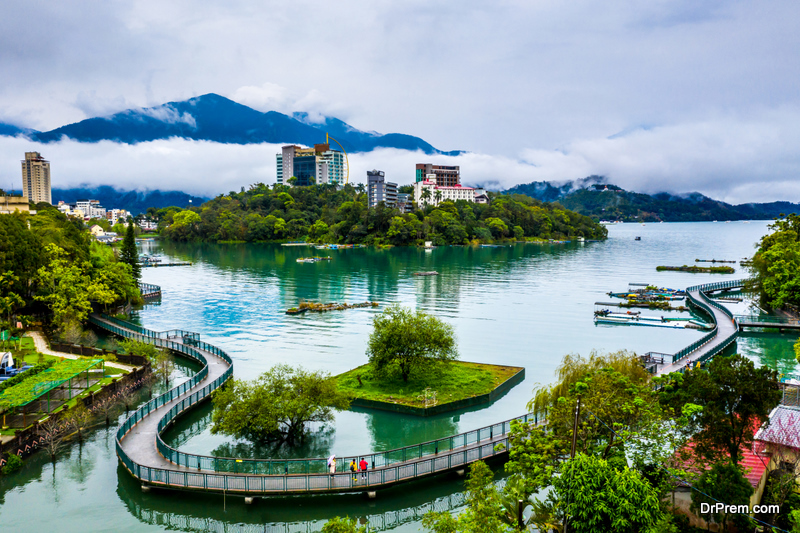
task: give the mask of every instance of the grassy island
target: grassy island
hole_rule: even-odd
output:
[[[365,364],[335,377],[338,390],[353,398],[352,406],[375,408],[423,415],[428,415],[491,401],[524,379],[524,368],[468,362],[455,361],[448,363],[421,375],[414,375],[404,382],[400,376],[393,379],[377,380],[371,364]]]

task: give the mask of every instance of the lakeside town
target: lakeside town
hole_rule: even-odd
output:
[[[137,215],[88,199],[52,204],[50,163],[37,152],[27,152],[22,163],[22,196],[5,195],[0,221],[13,251],[27,242],[40,250],[5,257],[2,295],[5,314],[0,365],[1,469],[7,476],[24,467],[24,459],[37,452],[56,456],[83,441],[94,428],[121,420],[117,435],[119,460],[147,493],[160,486],[140,470],[166,472],[195,464],[202,473],[209,458],[165,446],[154,462],[137,463],[131,454],[152,445],[137,437],[145,428],[180,416],[174,408],[164,420],[148,415],[154,408],[213,398],[211,431],[249,442],[271,442],[292,448],[308,436],[310,423],[335,424],[335,413],[351,409],[388,410],[419,417],[493,403],[525,379],[525,367],[494,363],[461,363],[452,325],[431,314],[375,301],[354,304],[301,302],[285,314],[376,308],[365,364],[337,376],[278,364],[253,383],[233,378],[234,358],[191,333],[154,332],[130,322],[132,310],[162,300],[162,287],[142,281],[141,267],[157,266],[161,259],[142,252],[143,234],[174,242],[207,241],[209,217],[238,199],[246,220],[273,218],[271,238],[294,248],[316,242],[327,250],[354,250],[360,217],[390,220],[391,225],[366,239],[369,245],[404,244],[489,246],[546,243],[551,246],[605,239],[608,231],[596,222],[567,213],[582,224],[530,233],[524,217],[530,212],[546,213],[559,207],[535,202],[502,212],[512,199],[461,185],[460,168],[418,163],[413,185],[398,186],[378,170],[367,171],[367,187],[352,187],[337,152],[325,144],[306,149],[290,144],[276,156],[279,180],[272,189],[259,185],[218,197],[201,206],[150,209]],[[551,484],[563,497],[579,497],[562,481],[579,470],[609,479],[602,486],[580,488],[606,498],[631,498],[607,492],[614,486],[636,485],[644,514],[625,518],[641,525],[669,524],[680,532],[699,526],[722,528],[787,520],[798,476],[792,466],[794,417],[800,395],[800,379],[782,376],[731,351],[744,329],[792,331],[799,325],[788,302],[768,279],[772,271],[764,266],[779,235],[797,232],[795,214],[774,223],[755,257],[744,261],[758,277],[703,284],[678,290],[633,282],[626,292],[609,294],[628,303],[597,303],[595,326],[633,325],[704,330],[703,337],[675,354],[617,352],[584,358],[565,355],[555,384],[538,388],[524,417],[505,420],[485,436],[482,429],[433,441],[408,460],[410,446],[387,453],[309,459],[279,474],[277,459],[228,459],[200,477],[203,490],[212,492],[244,476],[252,476],[241,494],[250,506],[269,494],[362,493],[371,499],[402,481],[404,469],[427,465],[422,477],[455,471],[467,477],[466,513],[455,519],[449,513],[425,515],[434,532],[452,523],[471,528],[474,519],[498,519],[498,530],[527,530],[566,515],[577,530],[582,515],[580,510],[538,509],[534,494]],[[287,413],[272,412],[272,422],[254,426],[254,418],[263,416],[258,398],[264,394],[279,406],[285,394],[316,404],[314,413],[287,423]],[[320,200],[336,208],[334,218],[309,220],[293,234],[279,231],[300,201],[310,205]],[[783,313],[761,317],[732,314],[724,305],[757,297],[761,305]],[[475,224],[485,221],[487,245],[468,239],[481,228],[455,230],[467,208]],[[207,369],[180,383],[174,380],[175,366],[183,357]],[[506,484],[494,487],[484,461],[497,457],[505,464]],[[511,495],[519,502],[506,511],[479,508],[479,498],[499,502]],[[656,483],[639,472],[648,464],[669,475]],[[733,267],[692,267],[687,272],[734,273]],[[614,306],[658,309],[660,318],[637,311],[609,311]],[[417,223],[403,241],[393,241],[399,225]],[[427,226],[440,213],[451,216],[450,227]],[[357,527],[346,519],[335,518],[322,529]],[[676,309],[686,316],[664,318],[674,301],[684,302]],[[697,495],[732,489],[727,500]],[[296,259],[296,263],[333,262],[329,257]],[[298,391],[316,386],[320,395],[306,398]],[[266,195],[283,205],[276,209],[258,200]],[[353,202],[363,202],[363,212],[350,219]],[[738,420],[725,419],[735,397]],[[632,453],[631,467],[611,466]],[[184,480],[172,488],[202,490]],[[562,474],[542,476],[542,465]],[[440,275],[437,271],[419,271],[414,276]],[[571,418],[586,415],[578,429]],[[34,259],[42,268],[22,267]],[[616,420],[610,434],[601,429]]]

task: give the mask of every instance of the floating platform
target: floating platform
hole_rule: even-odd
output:
[[[153,262],[143,262],[140,266],[144,268],[151,267],[166,267],[187,266],[191,266],[193,263],[189,262],[165,263]]]

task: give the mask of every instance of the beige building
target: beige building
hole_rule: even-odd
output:
[[[42,202],[52,203],[51,192],[50,162],[46,160],[37,152],[25,152],[25,160],[21,161],[22,165],[22,188],[24,197],[35,203]]]
[[[33,214],[36,214],[36,211],[31,211],[29,205],[28,199],[20,196],[8,196],[0,195],[0,214],[10,214],[16,211]]]

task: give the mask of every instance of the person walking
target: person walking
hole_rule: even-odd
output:
[[[361,474],[362,480],[366,480],[366,476],[367,476],[366,472],[368,468],[368,464],[366,460],[362,457],[359,464],[359,470],[363,473]]]
[[[329,472],[332,479],[334,475],[336,470],[336,459],[335,454],[329,457],[327,462],[328,468],[329,466]]]
[[[357,467],[356,460],[354,457],[349,465],[350,471],[353,477],[353,482],[357,482]]]

